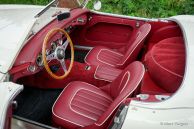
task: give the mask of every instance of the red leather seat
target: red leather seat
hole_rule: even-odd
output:
[[[156,84],[169,93],[174,93],[180,86],[182,82],[183,78],[184,75],[186,58],[185,51],[184,39],[181,37],[172,37],[162,40],[153,46],[151,50],[146,54],[145,59],[145,64],[148,70],[149,74],[151,78]]]
[[[121,74],[122,70],[117,68],[107,66],[103,66],[99,65],[96,69],[96,70],[94,74],[94,78],[99,80],[103,80],[109,82],[111,82],[115,80],[118,76],[119,75]]]
[[[149,33],[151,29],[151,25],[147,23],[146,23],[143,25],[138,29],[133,32],[131,40],[129,42],[128,46],[125,47],[124,53],[121,53],[117,51],[101,46],[96,47],[91,50],[88,54],[85,59],[85,62],[90,65],[96,65],[94,66],[102,65],[106,65],[119,68],[124,68],[129,64],[135,60],[138,54],[143,46],[144,41]]]
[[[73,128],[86,127],[90,128],[95,127],[93,126],[102,128],[113,113],[122,102],[134,92],[140,83],[143,77],[145,70],[143,64],[139,62],[134,62],[127,67],[113,82],[101,88],[92,85],[87,83],[78,81],[70,83],[63,91],[58,98],[53,106],[52,113],[53,111],[53,122],[60,127],[65,128]]]

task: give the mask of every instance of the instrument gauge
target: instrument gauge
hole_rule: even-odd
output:
[[[41,52],[37,57],[36,62],[36,64],[40,67],[44,66],[43,65],[43,60]]]

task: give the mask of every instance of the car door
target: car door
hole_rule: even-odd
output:
[[[130,43],[130,41],[129,43],[133,31],[139,27],[143,22],[143,21],[136,20],[125,18],[119,17],[112,15],[106,15],[94,13],[91,13],[88,17],[88,22],[85,26],[77,28],[72,37],[74,41],[75,44],[82,46],[89,46],[93,47],[98,46],[105,46],[110,48],[117,49],[121,47],[123,47]]]
[[[10,82],[0,82],[0,100],[1,104],[0,109],[0,129],[10,129],[11,125],[12,109],[12,102],[15,97],[20,93],[23,88],[23,86]]]

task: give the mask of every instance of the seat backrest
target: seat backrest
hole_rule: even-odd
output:
[[[110,93],[111,97],[116,98],[121,95],[125,94],[125,95],[132,91],[134,91],[142,79],[145,71],[144,65],[140,62],[138,61],[136,61],[132,63],[124,69],[120,75],[110,84]]]
[[[105,112],[100,118],[97,122],[96,125],[100,126],[101,125],[106,121],[109,117],[117,108],[120,104],[136,90],[140,83],[144,75],[145,71],[145,69],[142,63],[138,61],[136,61],[132,63],[127,67],[123,70],[123,71],[109,86],[109,93],[111,97],[112,95],[113,100],[112,104],[109,107]]]
[[[123,57],[117,65],[117,67],[125,68],[125,67],[136,59],[138,54],[142,48],[145,40],[151,29],[151,25],[148,23],[143,24],[139,29],[138,29],[134,31],[131,37],[131,40],[130,40],[128,45],[126,46],[126,50]]]

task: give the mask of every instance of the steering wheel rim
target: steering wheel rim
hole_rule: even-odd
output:
[[[63,79],[68,76],[71,71],[72,67],[73,67],[74,59],[74,50],[73,43],[68,33],[62,29],[58,28],[53,28],[55,29],[50,30],[47,34],[44,39],[42,50],[42,54],[43,62],[45,68],[49,75],[53,78],[59,80]],[[64,73],[64,74],[60,76],[53,73],[49,67],[47,59],[46,49],[49,42],[49,41],[53,35],[57,33],[58,32],[60,32],[66,36],[67,40],[68,41],[66,44],[67,44],[65,47],[69,46],[68,45],[68,43],[69,42],[69,43],[71,50],[71,59],[69,67],[67,71],[64,70],[64,67],[63,69]],[[60,64],[63,68],[63,66],[67,67],[65,65],[65,60],[64,58],[62,59],[57,58],[56,52],[57,54],[57,49],[54,50],[56,51],[51,54],[53,54],[53,58],[50,60],[57,59],[62,64]],[[62,45],[61,47],[58,47],[62,50],[63,49]],[[64,50],[63,50],[64,52],[66,51]],[[67,48],[63,48],[65,49]]]

